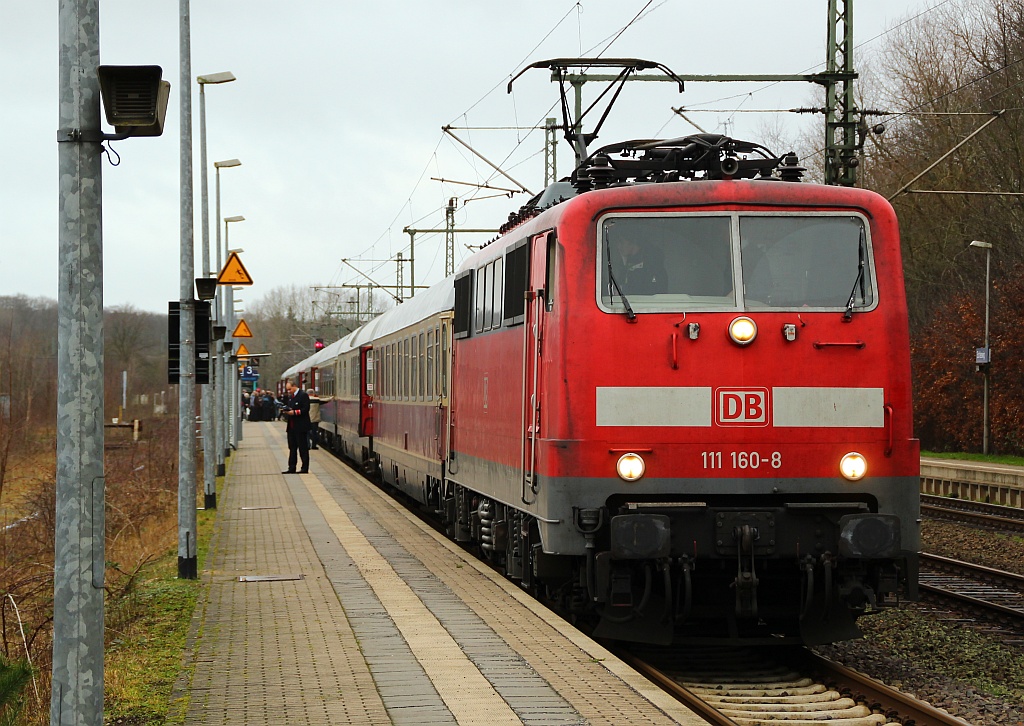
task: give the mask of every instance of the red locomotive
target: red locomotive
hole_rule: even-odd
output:
[[[382,479],[433,510],[456,541],[474,543],[509,576],[593,623],[596,636],[660,644],[687,638],[798,640],[815,644],[857,636],[856,617],[917,593],[919,449],[913,437],[908,332],[897,221],[889,204],[874,192],[804,183],[795,156],[777,158],[759,146],[711,134],[670,141],[631,142],[596,151],[572,175],[529,203],[498,238],[465,261],[458,273],[285,373],[313,378],[336,401],[322,408],[328,444],[378,471]]]

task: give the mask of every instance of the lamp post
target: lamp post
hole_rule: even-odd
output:
[[[191,90],[191,68],[189,0],[179,0],[179,60],[181,88],[187,90],[179,95],[179,174],[180,242],[179,351],[180,355],[178,395],[178,579],[197,579],[196,457],[197,453],[196,430],[195,304],[194,287],[195,270],[193,188],[193,152]]]
[[[990,310],[990,264],[992,245],[991,243],[976,240],[971,242],[969,246],[986,250],[985,299],[985,326],[983,354],[977,354],[976,360],[981,366],[983,377],[983,454],[989,454],[989,443],[990,435],[988,403],[989,395],[989,369],[991,358],[989,330]]]
[[[226,359],[224,342],[226,338],[220,338],[217,343],[217,352],[222,384],[217,389],[217,415],[218,475],[225,475],[225,461],[230,454],[228,428],[228,398],[227,394],[228,378],[228,363]],[[216,177],[216,228],[217,270],[220,271],[226,261],[222,256],[221,235],[220,169],[240,166],[241,162],[237,158],[214,162]],[[223,294],[217,293],[216,319],[219,325],[226,325],[223,304]]]
[[[216,421],[217,382],[217,352],[210,364],[210,381],[202,392],[202,431],[204,462],[204,507],[208,509],[216,509],[216,478],[218,465],[223,454],[218,442]],[[205,90],[206,84],[221,84],[236,80],[232,72],[221,72],[196,77],[199,85],[201,168],[202,236],[203,276],[208,278],[211,274],[210,237],[209,232],[208,168],[206,138]],[[219,324],[215,310],[213,319]]]
[[[237,414],[240,397],[237,367],[232,365],[229,360],[225,360],[225,409],[225,447],[226,451],[237,449],[239,437],[238,429],[240,420]],[[227,297],[225,304],[224,319],[227,325],[227,334],[225,341],[233,344],[234,350],[237,356],[237,345],[233,339],[232,333],[237,325],[237,321],[234,315],[233,286],[228,285],[226,289]],[[241,253],[242,249],[229,249],[229,232],[230,224],[245,221],[245,217],[240,215],[224,218],[224,230],[225,262],[230,253]]]

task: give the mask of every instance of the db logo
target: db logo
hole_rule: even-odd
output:
[[[720,388],[716,390],[717,405],[715,413],[716,424],[720,426],[768,426],[770,400],[768,388],[745,389],[735,388]]]

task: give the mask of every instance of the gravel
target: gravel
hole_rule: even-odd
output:
[[[859,623],[866,636],[862,639],[817,648],[819,653],[931,703],[977,726],[1024,726],[1024,634],[1011,634],[925,604],[907,603],[900,607],[862,618]],[[925,520],[922,532],[922,551],[933,553],[1024,574],[1024,538],[976,529],[952,523]]]

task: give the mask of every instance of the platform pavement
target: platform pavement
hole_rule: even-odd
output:
[[[204,593],[194,616],[184,670],[175,690],[188,724],[636,724],[705,723],[605,650],[409,514],[325,451],[313,451],[310,475],[281,475],[287,451],[279,424],[247,423],[244,440],[231,459],[204,576]],[[281,576],[295,579],[242,582],[244,576]]]

